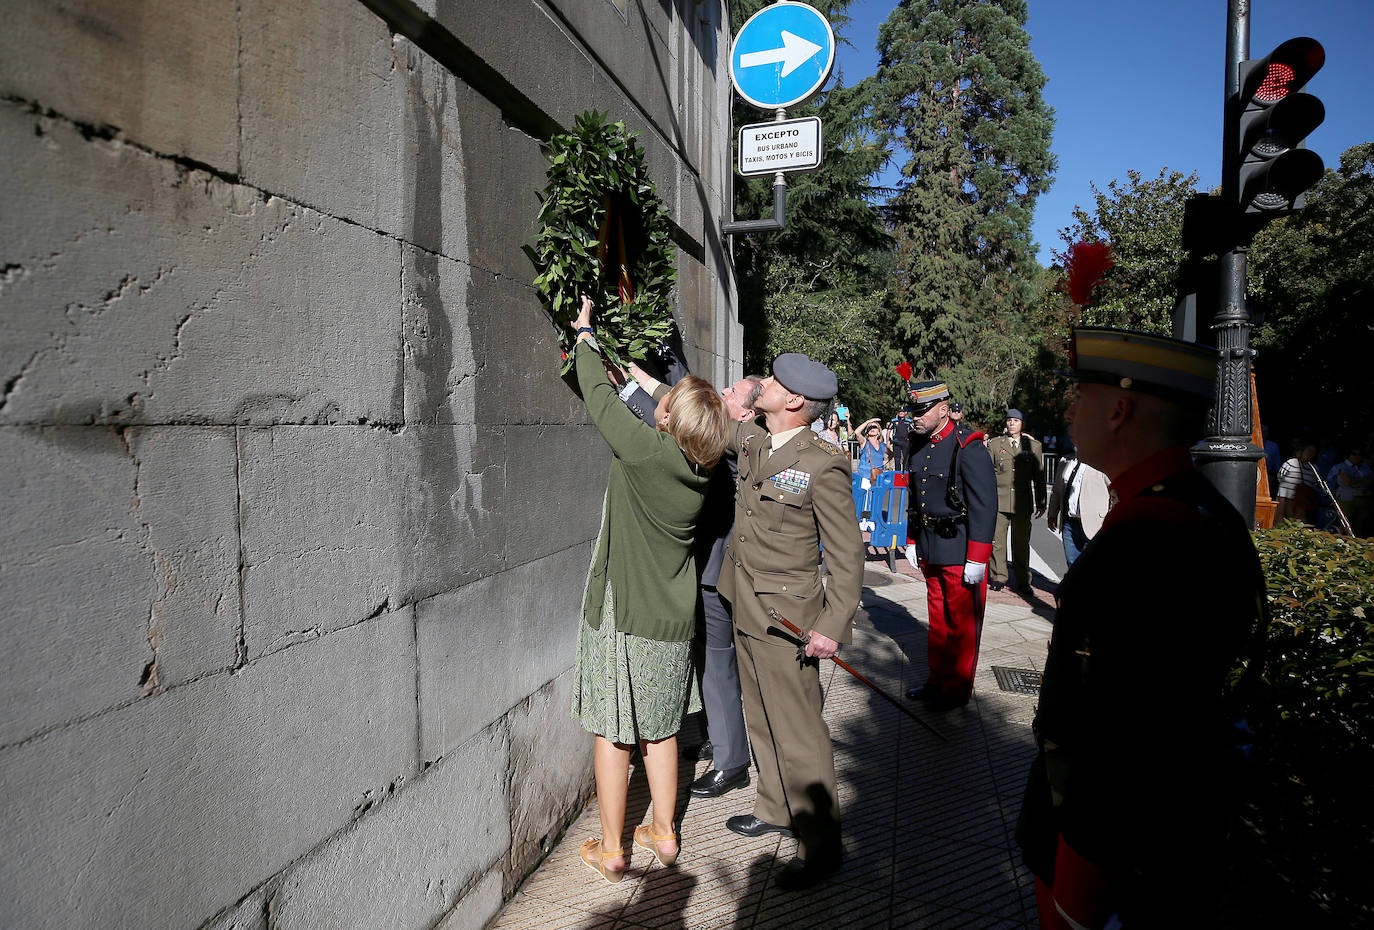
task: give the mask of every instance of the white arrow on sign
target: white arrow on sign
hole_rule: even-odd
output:
[[[746,68],[783,62],[781,76],[785,78],[821,50],[822,46],[781,29],[782,47],[769,50],[745,53],[740,56],[740,68]]]

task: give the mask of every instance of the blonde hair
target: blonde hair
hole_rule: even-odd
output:
[[[729,420],[724,401],[709,383],[698,377],[690,375],[675,383],[667,396],[669,418],[667,430],[677,443],[689,461],[698,466],[713,467],[724,454],[728,439]]]

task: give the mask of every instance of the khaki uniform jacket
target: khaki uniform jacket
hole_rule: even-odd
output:
[[[738,469],[734,524],[717,590],[732,603],[738,631],[762,640],[770,627],[786,631],[767,614],[770,606],[804,632],[814,630],[838,642],[850,643],[853,620],[861,595],[864,549],[852,498],[849,457],[805,428],[770,456],[770,435],[761,426],[740,423],[728,451],[737,455]],[[819,567],[820,548],[823,544],[829,579],[823,587]]]
[[[1023,433],[1020,440],[1028,445],[1030,451],[1012,452],[1012,438],[1004,435],[991,440],[988,445],[997,479],[999,512],[1027,515],[1046,507],[1046,486],[1043,467],[1042,444],[1038,439]]]

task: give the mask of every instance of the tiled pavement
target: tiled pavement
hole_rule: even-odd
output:
[[[578,860],[579,843],[600,832],[595,800],[490,926],[504,930],[628,928],[1018,928],[1035,926],[1032,886],[1012,836],[1032,746],[1030,723],[1035,696],[999,691],[992,667],[1042,669],[1050,628],[1052,596],[1041,590],[1033,601],[1002,592],[989,596],[973,702],[965,709],[934,716],[912,707],[948,738],[944,743],[832,663],[824,666],[825,712],[835,750],[846,857],[841,874],[807,894],[781,892],[771,883],[772,874],[795,854],[795,842],[775,836],[752,840],[726,831],[725,818],[752,809],[753,787],[708,800],[690,798],[685,786],[710,765],[683,761],[680,773],[681,854],[675,867],[663,868],[644,850],[632,847],[633,825],[647,821],[648,793],[642,772],[632,772],[624,849],[634,850],[625,880],[615,886],[602,881]],[[852,644],[842,649],[841,658],[895,696],[925,678],[925,587],[905,562],[894,575],[876,556],[867,563],[863,603]]]

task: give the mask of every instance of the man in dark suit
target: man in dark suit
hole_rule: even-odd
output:
[[[715,797],[749,784],[750,750],[742,706],[742,698],[735,643],[735,629],[730,607],[716,590],[734,520],[734,495],[738,470],[737,457],[727,454],[713,476],[703,508],[698,535],[704,550],[699,557],[704,565],[700,582],[705,631],[705,654],[701,688],[714,767],[692,783],[689,791],[696,797]],[[752,423],[756,416],[754,406],[761,390],[762,377],[752,374],[721,391],[729,414],[737,423]]]

